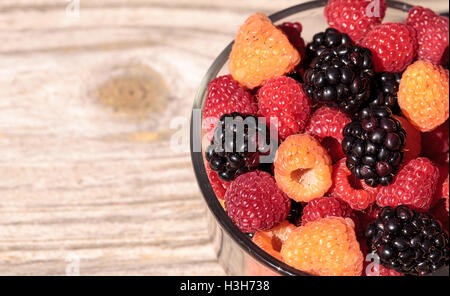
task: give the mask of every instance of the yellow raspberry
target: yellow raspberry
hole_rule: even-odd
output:
[[[296,134],[288,137],[280,146],[277,152],[274,165],[275,178],[279,188],[291,198],[299,202],[308,202],[316,198],[323,197],[332,185],[332,162],[330,157],[327,152],[315,138],[306,134]]]
[[[244,24],[239,30],[233,46],[229,61],[229,70],[234,79],[244,86],[250,89],[260,86],[273,77],[281,76],[292,71],[301,61],[300,55],[296,49],[290,43],[287,36],[280,30],[275,27],[267,16],[261,13],[259,13],[249,17]]]
[[[282,259],[280,253],[283,243],[285,242],[292,231],[295,230],[295,226],[287,221],[283,221],[280,225],[270,230],[266,231],[260,231],[256,232],[253,238],[253,242],[259,247],[265,251],[272,256],[282,262]]]
[[[284,262],[300,270],[314,275],[325,276],[358,276],[362,275],[364,258],[355,234],[353,221],[348,218],[342,218],[332,217],[314,221],[298,228],[291,233],[282,248],[281,253]]]
[[[449,117],[449,71],[440,66],[437,66],[425,61],[418,61],[409,66],[403,75],[400,83],[398,95],[398,102],[402,111],[407,119],[421,132],[428,132],[433,130],[445,122]]]

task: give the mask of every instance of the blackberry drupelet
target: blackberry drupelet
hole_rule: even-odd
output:
[[[260,167],[270,169],[270,164],[260,162],[260,156],[265,155],[269,155],[274,146],[270,141],[270,131],[265,124],[264,129],[260,129],[258,122],[258,118],[252,115],[236,113],[226,114],[222,115],[218,124],[214,132],[214,138],[209,146],[207,147],[205,155],[211,169],[217,173],[220,179],[226,182],[231,182],[238,176],[257,169]]]
[[[302,224],[302,220],[301,220],[303,213],[303,207],[302,203],[291,200],[291,208],[286,220],[297,227],[298,227]]]
[[[303,69],[298,69],[290,73],[286,74],[286,76],[291,78],[302,84],[304,82],[303,79],[303,75],[302,73],[304,72]]]
[[[258,167],[258,170],[266,172],[273,176],[274,176],[274,169],[273,162],[271,163],[260,163]]]
[[[375,74],[373,66],[372,54],[370,50],[350,44],[344,44],[337,47],[327,48],[319,51],[320,55],[312,59],[304,74],[304,89],[307,94],[313,101],[339,107],[343,111],[350,114],[356,113],[363,104],[367,102],[370,96],[370,89],[371,81]]]
[[[386,207],[381,210],[376,221],[368,227],[365,233],[369,249],[369,253],[376,253],[380,258],[381,264],[387,268],[393,269],[401,273],[409,275],[423,275],[431,273],[449,264],[449,255],[448,234],[442,228],[441,224],[428,213],[422,213],[410,209],[408,206],[402,205],[396,208]]]
[[[328,28],[325,32],[318,33],[313,36],[313,41],[307,44],[306,49],[306,57],[312,59],[318,56],[327,49],[332,49],[342,45],[353,45],[351,38],[346,34],[341,33],[337,30],[332,28]]]
[[[398,103],[397,99],[397,95],[399,88],[400,81],[403,73],[397,73],[383,72],[377,74],[372,81],[371,97],[369,105],[372,107],[381,106],[385,106],[390,108],[393,113],[397,114],[401,113]]]
[[[398,120],[393,117],[390,109],[386,107],[376,107],[372,108],[365,108],[358,114],[357,118],[346,126],[343,132],[344,138],[342,142],[343,151],[347,157],[346,164],[348,168],[356,178],[365,180],[365,183],[372,187],[377,187],[378,185],[387,186],[393,182],[394,177],[397,173],[404,156],[403,150],[406,140],[406,133]]]

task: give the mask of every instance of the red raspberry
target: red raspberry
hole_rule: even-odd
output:
[[[233,181],[227,191],[225,197],[225,205],[228,215],[233,221],[243,232],[252,233],[261,230],[268,230],[276,226],[286,219],[287,215],[289,214],[291,202],[287,195],[280,190],[277,185],[274,178],[270,174],[260,171],[255,171],[240,176]]]
[[[312,115],[310,120],[306,128],[306,132],[314,136],[319,140],[329,137],[336,139],[340,144],[343,139],[343,130],[345,126],[351,122],[351,119],[346,115],[337,109],[329,107],[321,107],[315,111]]]
[[[375,70],[377,72],[401,72],[406,69],[406,67],[412,63],[417,54],[417,44],[416,33],[414,29],[406,24],[398,23],[386,23],[377,26],[373,29],[361,40],[360,45],[364,47],[368,48],[372,51]]]
[[[422,133],[422,155],[427,157],[439,163],[445,162],[447,155],[449,151],[449,121],[447,120],[444,124],[430,132]]]
[[[387,6],[385,0],[374,1],[360,0],[330,0],[325,8],[324,14],[330,27],[334,28],[341,32],[349,35],[353,41],[357,42],[369,32],[374,26],[381,24],[386,12]]]
[[[329,192],[331,196],[338,198],[348,203],[352,209],[358,210],[362,210],[366,209],[374,203],[377,193],[377,189],[372,188],[365,184],[365,182],[354,177],[346,165],[346,160],[342,159],[333,166],[333,175],[332,173],[333,183]]]
[[[210,142],[212,138],[212,134],[219,119],[224,114],[228,114],[233,112],[237,112],[245,114],[251,114],[255,115],[257,112],[257,104],[255,98],[247,91],[238,84],[230,75],[227,75],[216,78],[209,83],[207,96],[203,111],[203,127],[206,131],[206,133],[211,133],[209,140]]]
[[[310,117],[311,107],[310,99],[308,97],[304,92],[300,83],[289,77],[282,76],[269,80],[258,92],[258,101],[259,113],[266,118],[274,117],[278,118],[278,131],[280,139],[284,139],[293,134],[301,133],[304,129]]]
[[[442,187],[442,192],[443,196],[446,200],[446,205],[447,213],[449,210],[449,176],[447,176],[447,178]]]
[[[206,161],[205,164],[208,178],[215,194],[218,199],[223,200],[225,197],[226,190],[228,189],[230,183],[229,182],[225,182],[220,179],[215,171],[211,170],[208,163]]]
[[[449,46],[449,19],[438,15],[431,10],[419,6],[417,6],[411,9],[407,18],[407,24],[413,27],[417,31],[418,49],[418,58],[437,65],[441,64],[449,57],[444,57],[444,55]]]
[[[277,28],[281,30],[288,38],[290,42],[297,50],[300,54],[300,56],[304,57],[305,55],[306,49],[306,45],[304,40],[301,36],[302,30],[303,29],[301,23],[297,22],[285,22],[280,25]]]
[[[395,207],[402,205],[407,205],[413,208],[426,210],[430,209],[433,201],[433,197],[437,187],[439,176],[439,170],[428,158],[418,158],[409,162],[399,171],[392,184],[386,187],[382,187],[379,191],[377,197],[377,204],[382,207],[390,206]]]
[[[356,217],[353,211],[347,203],[339,199],[331,197],[322,197],[313,200],[309,202],[303,210],[302,220],[302,224],[304,225],[309,222],[315,221],[322,218],[335,217],[352,218],[352,220],[356,221]]]
[[[439,177],[437,181],[437,189],[435,192],[433,199],[432,207],[433,207],[443,199],[445,199],[445,191],[442,190],[447,179],[449,174],[449,169],[448,165],[440,165],[438,166],[439,172]]]

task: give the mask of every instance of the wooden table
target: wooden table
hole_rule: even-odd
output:
[[[205,208],[192,171],[187,142],[177,151],[171,150],[170,141],[177,129],[176,123],[187,123],[196,88],[211,62],[233,37],[239,25],[250,14],[256,11],[270,13],[295,4],[299,0],[235,0],[221,1],[199,0],[81,0],[80,11],[75,0],[1,0],[0,8],[0,275],[62,275],[66,274],[99,275],[224,275],[208,238],[204,217]],[[447,1],[431,1],[438,10],[449,10]],[[187,126],[182,132],[188,135]]]

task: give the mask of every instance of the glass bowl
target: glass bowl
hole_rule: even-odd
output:
[[[194,102],[191,123],[190,139],[191,149],[191,156],[196,177],[208,208],[207,213],[208,229],[214,244],[219,261],[228,275],[246,275],[253,276],[257,275],[266,276],[275,275],[308,276],[309,274],[298,270],[279,261],[262,250],[253,243],[248,235],[243,233],[235,226],[222,207],[211,186],[206,172],[202,150],[202,136],[200,115],[203,107],[207,92],[207,88],[210,81],[220,75],[228,73],[226,65],[233,43],[230,43],[212,64],[202,81]],[[303,3],[278,12],[269,17],[275,24],[280,21],[290,21],[301,20],[304,30],[302,35],[307,43],[316,32],[324,31],[328,26],[323,15],[323,9],[328,0],[317,0]],[[385,21],[401,21],[405,20],[408,12],[413,6],[400,2],[387,0],[388,8]],[[433,275],[449,275],[448,267]],[[316,26],[320,21],[321,27]],[[307,28],[314,28],[312,31]]]

